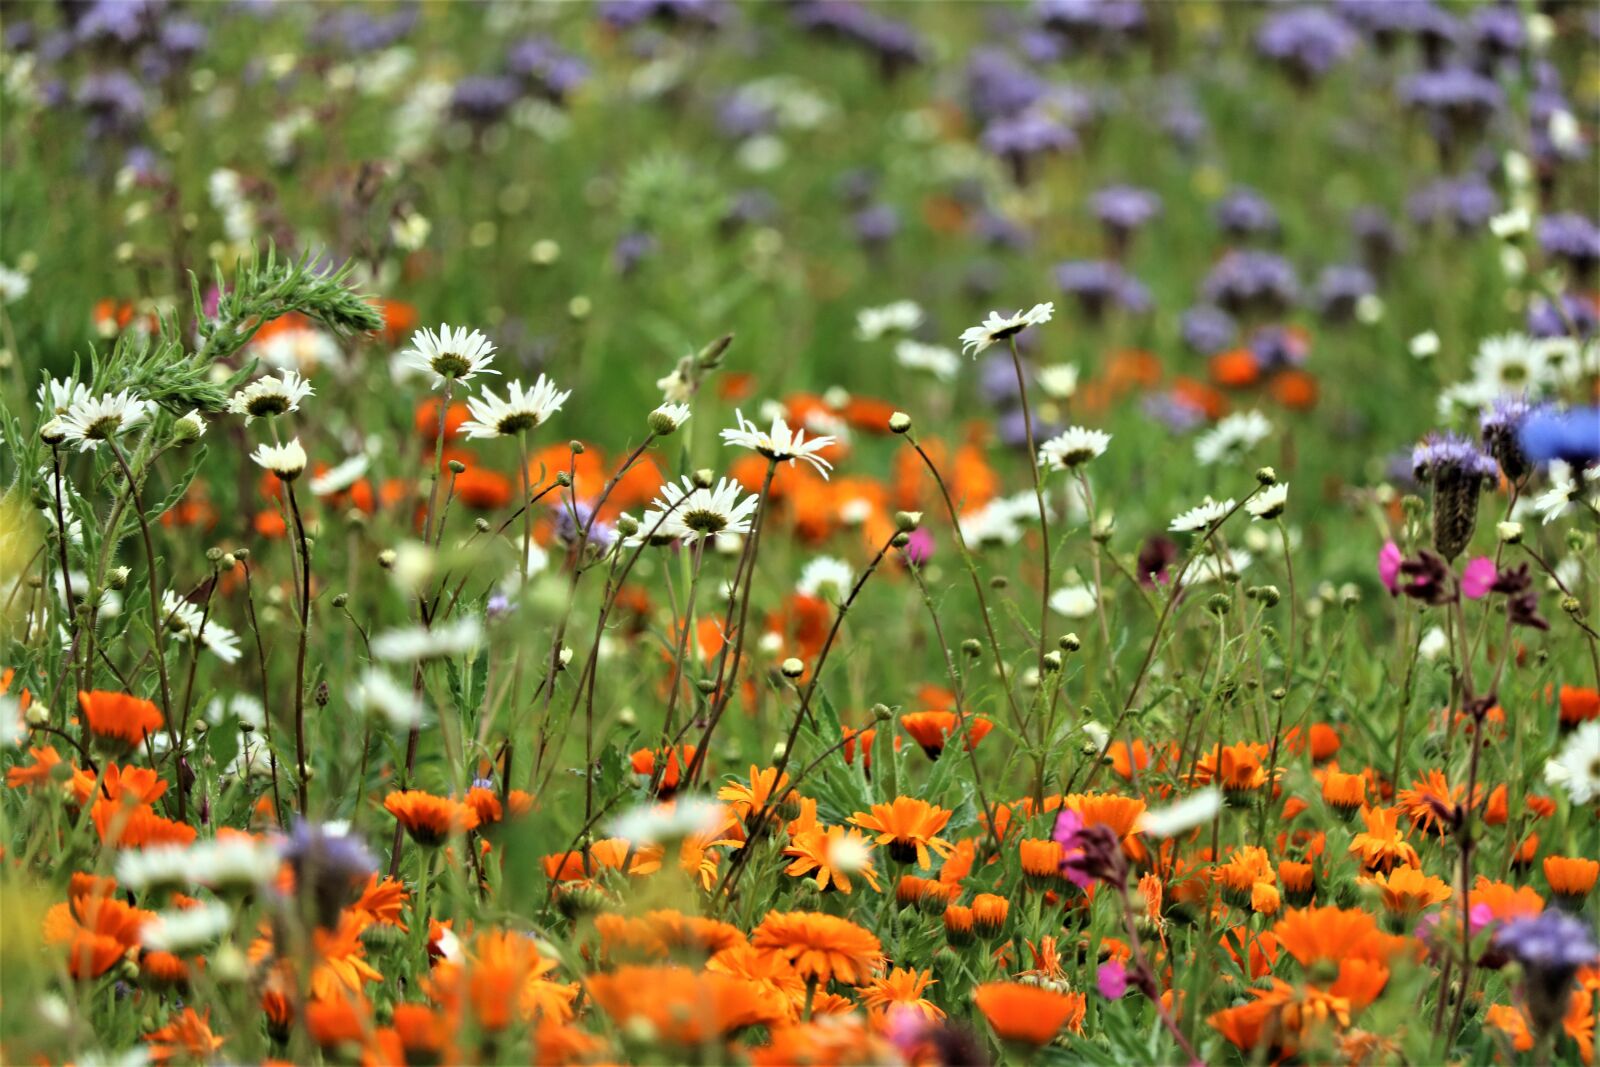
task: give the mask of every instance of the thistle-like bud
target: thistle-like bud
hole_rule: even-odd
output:
[[[1418,477],[1433,486],[1433,546],[1447,562],[1459,556],[1470,541],[1476,525],[1479,493],[1485,483],[1499,474],[1495,461],[1466,439],[1451,435],[1430,437],[1413,451],[1413,466]]]
[[[586,447],[582,441],[574,439],[569,441],[569,450],[572,455],[581,455],[586,451]]]
[[[130,569],[124,565],[112,569],[107,576],[107,586],[114,590],[122,590],[127,584],[130,577]]]
[[[905,548],[910,542],[910,534],[903,531],[899,531],[891,539],[891,546],[898,548]]]
[[[893,712],[888,706],[881,703],[873,705],[872,711],[875,721],[881,722],[885,722],[893,718]]]
[[[556,472],[556,480],[559,485],[564,488],[570,488],[572,484],[572,475],[567,471],[562,470]]]
[[[1521,522],[1509,521],[1501,521],[1496,528],[1497,536],[1501,542],[1510,545],[1515,545],[1521,542],[1523,534],[1523,528]]]
[[[1060,649],[1067,652],[1076,652],[1080,650],[1082,646],[1080,637],[1074,632],[1069,632],[1061,637],[1058,642]]]
[[[1255,479],[1262,487],[1268,487],[1277,484],[1278,479],[1274,468],[1270,466],[1264,466],[1255,471]]]
[[[696,362],[702,369],[712,369],[720,365],[723,357],[730,346],[734,338],[732,334],[727,334],[715,340],[700,350],[696,357]]]
[[[1205,609],[1214,615],[1221,616],[1227,615],[1231,610],[1232,603],[1230,598],[1227,594],[1217,593],[1208,598]]]
[[[337,609],[343,609],[348,603],[349,597],[347,593],[342,592],[335,595],[332,600],[333,607]]]
[[[631,537],[639,531],[640,527],[639,520],[630,515],[624,514],[619,516],[615,524],[617,532],[624,537]]]
[[[1061,652],[1056,650],[1051,650],[1044,655],[1043,660],[1046,671],[1051,672],[1057,672],[1062,668],[1063,662],[1063,657]]]
[[[963,641],[961,645],[962,652],[968,657],[975,660],[981,656],[982,650],[980,642],[975,638],[968,638]]]

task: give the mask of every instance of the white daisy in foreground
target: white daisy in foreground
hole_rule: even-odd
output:
[[[1204,465],[1212,465],[1220,461],[1237,457],[1253,448],[1270,435],[1272,428],[1270,421],[1257,410],[1229,415],[1221,420],[1209,431],[1196,439],[1195,452],[1197,460]]]
[[[47,378],[39,384],[36,396],[41,414],[47,416],[62,416],[75,404],[89,399],[90,394],[88,386],[73,379],[61,380]]]
[[[898,364],[908,369],[926,371],[942,382],[953,380],[959,371],[960,363],[957,354],[947,347],[929,344],[907,338],[899,341],[895,348],[895,357]]]
[[[610,833],[639,847],[678,841],[698,835],[711,834],[725,826],[729,818],[728,809],[723,805],[702,797],[684,796],[669,804],[642,804],[625,811],[610,822]]]
[[[660,436],[666,436],[676,432],[691,417],[691,409],[687,403],[663,403],[649,413],[647,420],[650,430]]]
[[[1068,618],[1084,618],[1094,614],[1097,606],[1097,600],[1093,590],[1080,582],[1076,582],[1059,587],[1050,594],[1049,605],[1052,610]]]
[[[368,668],[350,690],[349,699],[352,706],[366,712],[380,715],[398,730],[408,730],[422,724],[425,716],[425,708],[412,689],[402,685],[386,672],[378,668]]]
[[[150,402],[134,397],[131,392],[125,390],[116,394],[108,394],[95,398],[85,395],[74,402],[56,422],[62,440],[77,442],[81,451],[91,451],[97,449],[100,442],[109,440],[144,421],[154,407]]]
[[[964,352],[975,356],[998,342],[1012,337],[1028,327],[1049,322],[1053,316],[1053,303],[1039,303],[1024,313],[1020,311],[1008,317],[992,310],[982,323],[967,329],[960,336]]]
[[[776,416],[769,431],[764,431],[742,415],[742,411],[736,409],[737,428],[719,431],[725,444],[748,448],[776,461],[788,461],[792,467],[796,459],[810,463],[826,480],[831,464],[818,453],[835,443],[836,437],[825,435],[807,439],[802,429],[791,430],[783,416]]]
[[[320,497],[333,495],[351,488],[366,472],[370,464],[370,458],[363,453],[349,458],[311,479],[309,485],[313,494]]]
[[[1143,812],[1136,825],[1136,830],[1151,838],[1170,838],[1211,822],[1222,808],[1222,793],[1214,785],[1198,791],[1169,805]]]
[[[232,664],[238,661],[241,655],[240,640],[236,633],[208,616],[200,606],[182,598],[169,589],[162,594],[162,615],[169,632],[178,639],[192,642],[197,640],[225,663]]]
[[[400,353],[399,363],[402,367],[426,372],[432,377],[432,388],[439,388],[449,381],[466,381],[478,374],[499,374],[489,366],[496,348],[480,331],[455,328],[443,323],[437,333],[427,328],[416,331],[411,338],[412,347]]]
[[[201,951],[215,943],[233,927],[232,910],[225,904],[218,902],[204,902],[188,908],[181,908],[159,912],[141,927],[139,933],[140,941],[146,949],[180,955],[189,955]]]
[[[271,417],[299,410],[299,403],[315,393],[312,386],[295,370],[282,370],[279,377],[266,376],[253,381],[230,397],[227,406],[228,413],[245,415],[247,425],[256,418]]]
[[[1111,439],[1109,434],[1079,426],[1073,426],[1042,444],[1038,452],[1038,465],[1052,469],[1072,469],[1104,454]]]
[[[276,475],[282,481],[293,481],[306,469],[307,456],[297,437],[285,443],[277,445],[261,444],[250,456],[252,461]]]
[[[389,661],[411,661],[447,657],[474,651],[482,641],[482,625],[477,618],[469,616],[449,624],[428,628],[417,626],[399,628],[379,634],[372,639],[372,651],[376,658]]]
[[[506,400],[501,400],[490,388],[483,389],[481,396],[467,399],[467,407],[472,418],[460,426],[468,438],[479,439],[512,436],[541,425],[560,409],[571,395],[570,391],[561,391],[542,373],[531,388],[525,388],[519,380],[508,383]]]
[[[1009,497],[997,498],[978,508],[960,516],[960,530],[965,541],[974,546],[1014,545],[1022,539],[1024,523],[1038,518],[1037,497],[1032,493],[1020,493]]]
[[[1285,509],[1289,485],[1285,482],[1279,482],[1263,490],[1246,502],[1245,508],[1252,516],[1254,520],[1270,520],[1279,517]]]
[[[653,540],[680,540],[691,544],[703,538],[713,538],[726,534],[747,534],[759,501],[757,495],[744,493],[738,482],[721,478],[713,488],[698,488],[685,476],[681,487],[673,483],[664,484],[660,494],[641,518],[641,534],[651,534]]]
[[[1596,490],[1596,503],[1600,505],[1600,468],[1585,468],[1579,480],[1574,479],[1571,465],[1557,459],[1550,464],[1548,474],[1551,486],[1533,501],[1532,507],[1541,515],[1543,524],[1549,524],[1573,508],[1574,504],[1584,496],[1585,490],[1591,486]]]
[[[842,560],[832,557],[823,556],[812,559],[802,571],[797,583],[797,591],[804,595],[836,602],[841,601],[849,592],[853,578],[851,567]]]
[[[154,889],[188,887],[192,881],[189,865],[189,849],[187,845],[173,844],[157,844],[135,850],[125,850],[118,853],[115,871],[119,885],[132,892],[141,893]]]
[[[1600,720],[1590,720],[1572,732],[1558,754],[1546,763],[1544,773],[1546,784],[1565,790],[1574,805],[1585,805],[1600,799]]]
[[[876,340],[890,333],[908,333],[923,322],[924,311],[915,301],[901,300],[881,307],[860,309],[857,314],[857,337],[864,341]]]
[[[1168,528],[1170,532],[1189,532],[1209,528],[1218,522],[1234,508],[1236,502],[1231,498],[1219,503],[1208,496],[1203,503],[1181,514],[1172,521]]]
[[[1038,369],[1037,377],[1040,387],[1046,396],[1059,401],[1070,399],[1076,393],[1079,379],[1079,371],[1076,364],[1062,363],[1049,365]]]

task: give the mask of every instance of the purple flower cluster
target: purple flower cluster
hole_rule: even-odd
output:
[[[1283,257],[1273,253],[1255,250],[1237,250],[1227,254],[1211,269],[1202,286],[1204,299],[1234,314],[1252,313],[1279,314],[1296,302],[1301,290],[1295,268]]]
[[[1297,85],[1308,86],[1322,77],[1355,49],[1360,40],[1346,22],[1323,8],[1312,6],[1291,8],[1269,16],[1261,25],[1255,39],[1257,49],[1265,57],[1279,64]]]
[[[1148,312],[1152,304],[1148,289],[1115,261],[1083,260],[1063,263],[1054,268],[1056,282],[1064,293],[1076,298],[1087,316],[1097,319],[1114,306],[1133,313]]]

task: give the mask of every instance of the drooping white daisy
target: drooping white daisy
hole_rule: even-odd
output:
[[[1222,419],[1209,431],[1196,439],[1195,452],[1197,460],[1204,465],[1212,465],[1218,462],[1239,457],[1266,439],[1273,429],[1270,421],[1257,410],[1232,414]]]
[[[311,479],[309,485],[313,494],[319,497],[330,496],[345,491],[355,484],[368,470],[371,461],[367,454],[361,453],[347,459]]]
[[[195,883],[217,891],[247,888],[266,884],[276,875],[281,855],[280,842],[237,835],[197,841],[190,848],[191,876]]]
[[[1584,498],[1586,492],[1592,494],[1596,505],[1600,507],[1600,468],[1593,467],[1585,468],[1579,477],[1575,478],[1571,466],[1563,461],[1557,460],[1551,462],[1548,472],[1550,487],[1535,499],[1532,506],[1541,516],[1543,524],[1549,524],[1572,509],[1576,502]]]
[[[1173,520],[1169,527],[1169,532],[1189,532],[1209,528],[1218,522],[1234,508],[1236,502],[1231,498],[1219,503],[1208,496],[1201,504],[1182,513]]]
[[[115,871],[119,885],[132,892],[142,893],[155,889],[188,887],[193,883],[189,865],[189,848],[186,844],[153,844],[136,850],[123,850],[118,853]]]
[[[148,401],[137,398],[127,389],[115,394],[107,394],[94,398],[86,395],[75,401],[57,421],[63,441],[77,442],[80,451],[95,451],[101,442],[110,439],[145,421],[154,406]]]
[[[923,309],[914,301],[902,300],[878,308],[863,308],[857,312],[857,337],[864,341],[876,340],[890,333],[908,333],[921,324],[924,316]]]
[[[149,950],[184,955],[197,953],[214,944],[233,927],[232,910],[224,903],[212,901],[198,904],[192,907],[161,911],[139,929],[140,942]]]
[[[1544,774],[1546,784],[1565,790],[1573,805],[1586,805],[1600,798],[1600,720],[1589,720],[1571,733],[1557,755],[1545,763]]]
[[[976,356],[999,341],[1012,337],[1028,327],[1048,323],[1053,318],[1053,303],[1041,303],[1024,312],[1020,311],[1010,316],[1002,316],[998,311],[991,311],[986,319],[980,324],[966,329],[960,336],[964,353]]]
[[[852,570],[846,562],[834,557],[820,556],[809,561],[802,571],[797,583],[797,591],[804,595],[827,600],[837,603],[848,595],[853,579]]]
[[[1222,808],[1222,793],[1216,786],[1208,786],[1164,807],[1145,811],[1138,819],[1136,829],[1147,837],[1159,839],[1173,837],[1211,822]]]
[[[1054,400],[1065,401],[1075,395],[1078,386],[1079,372],[1077,365],[1069,363],[1058,363],[1040,368],[1037,373],[1037,379],[1044,394]]]
[[[460,426],[469,438],[478,439],[512,436],[541,425],[560,409],[571,395],[570,391],[561,391],[542,373],[531,388],[525,388],[520,381],[508,382],[506,399],[502,400],[486,387],[480,397],[467,399],[467,407],[472,418]]]
[[[277,445],[260,444],[249,458],[259,466],[272,472],[282,481],[293,481],[306,469],[307,455],[296,437],[285,443]]]
[[[73,379],[59,380],[52,378],[47,378],[40,383],[37,392],[38,406],[42,415],[53,417],[63,416],[75,404],[90,399],[88,386]]]
[[[682,403],[688,401],[693,395],[693,387],[689,378],[683,373],[681,366],[655,382],[656,387],[662,391],[664,403]]]
[[[1253,516],[1253,521],[1274,519],[1281,515],[1285,509],[1289,485],[1285,482],[1280,482],[1266,488],[1246,502],[1245,508]]]
[[[237,662],[241,655],[240,640],[236,633],[207,615],[201,607],[185,599],[168,589],[162,594],[162,615],[169,632],[180,640],[192,642],[197,640],[220,659],[229,664]]]
[[[681,487],[673,482],[664,484],[660,494],[641,518],[641,537],[654,530],[654,539],[680,540],[691,544],[703,538],[713,538],[726,534],[747,534],[759,502],[755,494],[744,493],[738,482],[721,478],[714,487],[698,488],[685,476]]]
[[[748,448],[776,461],[788,461],[792,467],[797,459],[811,464],[826,480],[832,465],[818,453],[835,443],[835,437],[826,435],[807,439],[802,429],[791,430],[782,415],[775,417],[770,430],[764,431],[743,416],[741,411],[736,409],[737,428],[719,431],[724,444]]]
[[[197,409],[192,409],[190,412],[176,420],[175,432],[179,440],[186,441],[192,441],[204,436],[207,429],[206,422]]]
[[[1049,599],[1049,605],[1052,610],[1068,618],[1085,618],[1094,614],[1098,602],[1093,590],[1081,582],[1072,582],[1059,587],[1052,592]]]
[[[647,417],[647,422],[651,430],[659,436],[665,436],[676,432],[691,416],[692,412],[688,404],[680,403],[663,403],[651,411]]]
[[[384,718],[397,730],[409,730],[422,724],[427,711],[411,687],[401,685],[387,672],[378,668],[368,668],[351,688],[349,698],[352,706],[369,713],[374,713]]]
[[[908,338],[899,341],[895,348],[895,357],[898,364],[906,369],[925,371],[933,375],[938,380],[947,382],[953,380],[959,371],[960,365],[959,359],[955,352],[947,347],[929,344]]]
[[[448,381],[466,381],[479,374],[499,374],[489,366],[496,348],[480,331],[455,328],[443,323],[437,333],[427,328],[416,331],[411,338],[412,347],[399,355],[399,364],[405,368],[423,371],[432,377],[432,388],[440,388]]]
[[[996,498],[979,508],[960,516],[960,529],[964,540],[975,546],[1008,546],[1017,544],[1022,539],[1024,523],[1038,518],[1037,497],[1032,493],[1021,493],[1008,497]]]
[[[447,657],[474,651],[481,642],[483,633],[482,624],[476,617],[466,616],[454,622],[429,629],[419,626],[398,628],[379,634],[372,639],[372,651],[376,658],[389,661],[411,661]]]
[[[265,376],[250,383],[230,397],[227,406],[228,413],[245,415],[247,425],[256,418],[271,417],[299,410],[299,403],[314,393],[313,387],[297,371],[284,369],[278,377]]]
[[[1105,453],[1112,435],[1080,426],[1073,426],[1047,441],[1039,448],[1037,462],[1042,467],[1061,470],[1073,469]]]

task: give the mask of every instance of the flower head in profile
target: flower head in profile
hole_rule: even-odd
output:
[[[1282,515],[1285,510],[1289,485],[1285,482],[1280,482],[1264,489],[1246,502],[1245,508],[1251,515],[1253,521],[1275,519]]]
[[[245,415],[246,425],[257,418],[268,418],[299,410],[299,403],[314,393],[313,387],[294,370],[281,370],[279,377],[263,376],[234,393],[228,400],[227,411],[231,414]]]
[[[1544,775],[1546,783],[1565,790],[1574,805],[1584,805],[1600,799],[1600,720],[1590,720],[1572,732],[1556,756],[1545,763]]]
[[[227,664],[236,663],[241,655],[239,637],[235,632],[210,617],[201,607],[185,599],[168,589],[162,593],[162,615],[169,632],[182,640],[199,642]]]
[[[1252,449],[1271,434],[1272,425],[1258,410],[1230,415],[1224,418],[1212,429],[1197,439],[1195,445],[1195,456],[1202,465],[1212,465],[1225,460],[1238,457]]]
[[[1041,303],[1024,312],[1020,311],[1010,316],[1002,316],[998,311],[991,311],[983,322],[964,331],[960,337],[965,353],[977,355],[998,342],[1012,337],[1029,327],[1048,323],[1053,318],[1053,303]]]
[[[426,328],[416,331],[411,338],[411,347],[400,354],[400,367],[424,372],[431,376],[431,387],[438,388],[449,382],[466,381],[479,374],[498,374],[489,365],[495,352],[495,346],[479,331],[442,324],[437,332]]]
[[[75,400],[55,422],[62,440],[78,442],[79,451],[92,451],[98,448],[100,442],[110,440],[144,421],[154,406],[148,401],[136,398],[130,391],[124,390],[115,394],[108,393],[96,398],[86,394]]]
[[[651,411],[647,417],[648,426],[656,435],[665,436],[674,433],[690,418],[692,412],[689,404],[668,402],[660,405]]]
[[[479,439],[512,436],[540,426],[560,410],[570,395],[570,391],[561,391],[542,373],[532,387],[524,387],[520,381],[508,382],[506,399],[502,400],[492,390],[485,388],[480,397],[468,398],[467,405],[471,418],[460,426],[468,438]]]
[[[699,487],[685,476],[681,487],[673,483],[665,483],[652,508],[644,512],[639,520],[641,537],[664,541],[680,540],[691,544],[704,538],[712,539],[723,534],[748,534],[759,502],[754,494],[744,493],[738,483],[728,479],[719,479],[715,486]]]
[[[307,455],[296,437],[286,443],[278,445],[261,444],[250,456],[251,460],[261,467],[273,473],[282,481],[292,481],[300,476],[307,464]]]
[[[819,453],[835,443],[835,437],[824,435],[807,439],[803,429],[791,430],[783,416],[775,417],[770,430],[763,431],[736,409],[737,428],[719,431],[724,444],[749,448],[774,461],[788,461],[792,467],[796,459],[811,464],[825,479],[832,465]]]
[[[1104,454],[1111,438],[1106,432],[1073,426],[1042,444],[1038,453],[1039,466],[1053,469],[1073,469]]]
[[[1208,497],[1201,504],[1182,513],[1173,520],[1169,527],[1169,532],[1190,532],[1212,528],[1234,509],[1235,502],[1232,498],[1219,502]]]

